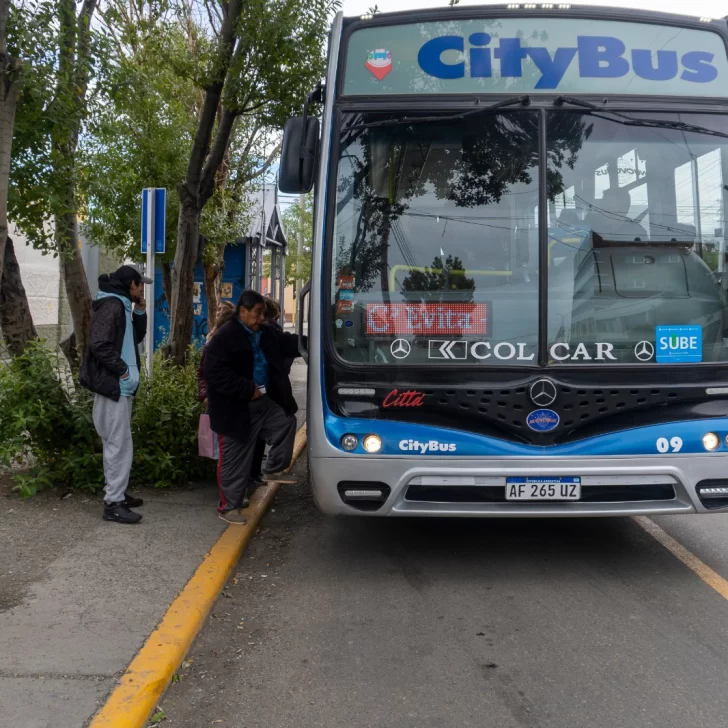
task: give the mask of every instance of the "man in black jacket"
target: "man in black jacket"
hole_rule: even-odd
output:
[[[229,523],[245,524],[246,520],[241,510],[245,505],[255,447],[259,437],[265,439],[270,446],[263,480],[269,482],[296,483],[283,473],[290,463],[295,435],[297,406],[285,369],[284,360],[298,356],[298,339],[294,334],[283,332],[263,323],[265,302],[262,294],[246,289],[239,298],[235,318],[223,326],[207,346],[204,369],[208,388],[208,407],[211,428],[219,435],[218,485],[220,492],[219,517]]]
[[[105,482],[104,520],[130,524],[139,522],[142,516],[129,508],[142,506],[143,501],[128,494],[127,489],[133,458],[131,423],[132,400],[138,388],[140,365],[138,346],[145,336],[147,325],[146,304],[143,293],[143,284],[152,282],[132,266],[123,266],[112,274],[99,276],[99,292],[93,304],[93,314],[88,346],[80,372],[80,383],[96,394],[93,411],[94,425],[103,443],[103,459]]]

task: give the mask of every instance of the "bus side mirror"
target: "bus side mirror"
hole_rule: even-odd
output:
[[[316,117],[292,117],[285,123],[279,172],[279,187],[281,192],[289,194],[302,194],[310,192],[313,186],[318,150],[320,122]]]

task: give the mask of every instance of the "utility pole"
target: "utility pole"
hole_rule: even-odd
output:
[[[303,281],[301,280],[302,272],[302,258],[304,250],[304,236],[305,214],[306,194],[299,194],[299,221],[298,240],[296,266],[296,279],[295,283],[296,289],[296,304],[294,310],[294,320],[296,325],[299,325],[298,316],[299,302],[300,292],[303,286]]]

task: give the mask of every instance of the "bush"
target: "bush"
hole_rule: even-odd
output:
[[[201,354],[199,349],[191,347],[188,353],[187,362],[184,367],[178,367],[157,352],[154,357],[153,376],[150,383],[143,371],[133,410],[132,425],[135,455],[131,478],[133,483],[154,484],[157,488],[213,477],[215,462],[198,457],[197,434],[200,414],[204,411],[197,399],[197,371]]]
[[[31,466],[14,477],[21,495],[28,496],[45,487],[60,484],[91,491],[103,486],[102,453],[100,441],[93,426],[92,415],[93,395],[80,387],[74,387],[64,360],[59,353],[52,353],[43,342],[31,342],[23,355],[15,359],[7,366],[0,367],[0,463],[8,467]]]
[[[50,351],[43,342],[33,342],[25,353],[6,366],[0,365],[0,465],[24,470],[13,475],[17,488],[23,496],[29,496],[46,486],[63,486],[92,492],[104,487],[102,445],[93,425],[92,412],[94,395],[74,382],[61,355]],[[135,454],[130,482],[164,487],[212,477],[215,463],[197,456],[197,426],[202,407],[197,401],[196,371],[200,352],[191,348],[187,365],[179,368],[155,354],[153,378],[150,383],[143,372],[133,411],[132,422]]]

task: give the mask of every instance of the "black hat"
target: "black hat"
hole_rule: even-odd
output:
[[[153,280],[152,279],[141,274],[141,273],[137,267],[132,265],[123,265],[110,276],[127,284],[134,282],[137,283],[152,284]]]

